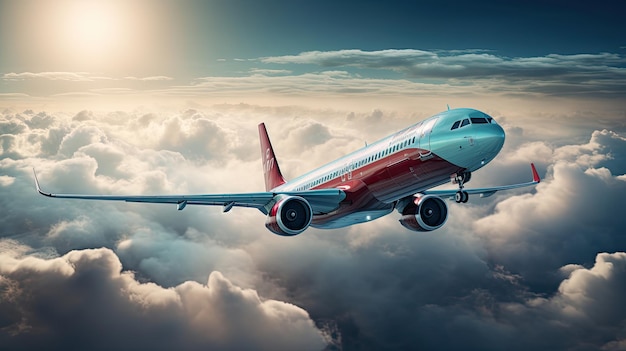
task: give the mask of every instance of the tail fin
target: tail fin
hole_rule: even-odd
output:
[[[286,182],[281,173],[266,129],[264,123],[258,125],[261,149],[266,191],[269,191],[285,183]]]

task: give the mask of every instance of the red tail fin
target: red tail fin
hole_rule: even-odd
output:
[[[266,129],[264,123],[258,125],[259,133],[264,174],[266,191],[269,191],[285,183],[286,182],[281,173]]]
[[[539,183],[541,180],[536,169],[534,164],[532,163],[531,162],[531,166],[533,177],[533,182]]]

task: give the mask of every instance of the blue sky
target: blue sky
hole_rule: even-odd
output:
[[[0,0],[0,345],[16,349],[100,348],[104,349],[349,350],[447,349],[480,350],[624,350],[625,344],[626,222],[620,214],[626,189],[626,76],[624,6],[620,1],[432,2],[386,1],[294,1]],[[166,206],[49,200],[35,194],[32,167],[36,167],[45,191],[126,194],[255,192],[263,189],[256,124],[265,121],[284,175],[290,179],[445,109],[445,105],[477,108],[493,116],[507,133],[503,150],[490,164],[474,174],[469,187],[486,187],[530,180],[529,162],[535,163],[543,180],[537,187],[501,193],[463,205],[450,202],[446,226],[430,234],[407,232],[398,222],[397,212],[370,223],[329,231],[311,229],[291,239],[269,234],[259,211],[188,206],[183,212]]]
[[[625,66],[621,5],[617,2],[600,1],[590,5],[558,1],[517,3],[452,1],[440,3],[394,2],[269,1],[259,2],[233,1],[135,1],[63,0],[54,4],[28,0],[19,2],[1,1],[0,98],[18,105],[22,102],[82,105],[75,97],[92,97],[90,103],[124,105],[124,101],[151,103],[151,96],[175,104],[186,98],[213,103],[215,96],[232,103],[263,97],[275,104],[303,103],[286,101],[294,95],[319,97],[324,89],[334,97],[359,98],[359,92],[407,98],[415,92],[432,98],[473,94],[478,99],[490,91],[524,98],[557,96],[610,99],[607,109],[614,112],[624,94]],[[595,109],[598,99],[587,105]],[[462,105],[464,100],[448,101]]]
[[[589,4],[558,1],[517,3],[448,1],[435,3],[395,1],[382,3],[375,1],[346,2],[318,1],[314,2],[273,0],[260,2],[238,1],[184,1],[179,3],[138,1],[130,2],[133,6],[116,4],[105,11],[88,5],[65,18],[40,2],[28,0],[23,2],[2,1],[2,57],[0,69],[3,73],[70,71],[78,69],[110,75],[137,76],[169,76],[179,79],[188,79],[209,75],[238,75],[250,67],[234,59],[257,59],[262,57],[292,55],[309,51],[333,51],[351,49],[374,51],[390,49],[451,50],[478,49],[507,58],[540,57],[550,54],[573,54],[624,53],[623,26],[620,16],[623,5],[615,1],[599,1]],[[127,63],[117,65],[88,56],[74,55],[73,51],[88,51],[92,48],[76,38],[67,40],[68,32],[56,32],[55,28],[82,16],[94,23],[90,11],[105,13],[101,18],[106,29],[93,34],[93,41],[102,40],[106,35],[117,36],[117,43],[99,45],[111,50],[97,53],[110,56],[111,61],[118,59],[119,51],[137,51],[131,56],[121,56]],[[72,1],[61,1],[55,8],[71,7]],[[62,42],[54,48],[54,40]],[[90,29],[83,29],[88,36]]]
[[[353,48],[371,51],[392,48],[451,49],[491,49],[507,56],[545,55],[551,53],[568,54],[586,52],[614,52],[624,45],[622,33],[623,25],[619,14],[620,6],[618,2],[600,1],[592,5],[562,1],[534,1],[519,3],[492,1],[475,2],[457,1],[427,2],[392,1],[383,3],[376,1],[344,2],[322,1],[313,2],[301,1],[268,1],[252,5],[245,1],[218,2],[196,2],[196,14],[208,14],[219,13],[219,17],[210,17],[210,22],[195,18],[192,29],[211,38],[214,31],[219,30],[232,40],[222,47],[231,57],[251,57],[277,55],[314,50],[335,50]]]

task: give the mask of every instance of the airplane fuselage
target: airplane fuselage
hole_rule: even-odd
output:
[[[50,198],[118,201],[145,203],[175,204],[180,211],[191,205],[223,206],[223,212],[230,212],[233,207],[256,208],[266,215],[265,228],[278,235],[291,236],[300,234],[310,226],[327,229],[343,227],[373,220],[397,210],[400,214],[399,224],[412,231],[433,231],[443,226],[448,218],[448,208],[444,199],[452,197],[458,203],[466,203],[471,195],[490,196],[499,191],[535,185],[541,181],[534,164],[530,164],[534,180],[524,183],[482,188],[465,189],[463,185],[469,181],[472,173],[489,163],[501,151],[505,136],[503,129],[488,115],[473,109],[456,109],[443,112],[411,126],[290,181],[286,181],[282,175],[264,123],[258,125],[265,186],[265,192],[216,194],[156,195],[112,195],[58,194],[42,191],[35,173],[36,189],[40,194]],[[458,184],[458,189],[430,190],[449,181]]]
[[[273,192],[298,191],[313,189],[340,188],[346,192],[346,197],[338,208],[328,213],[318,213],[313,216],[311,226],[319,228],[337,228],[372,220],[385,215],[393,211],[397,201],[445,183],[450,182],[451,176],[476,171],[491,161],[501,150],[505,137],[504,130],[490,116],[473,109],[454,109],[437,114],[330,163],[272,189]]]

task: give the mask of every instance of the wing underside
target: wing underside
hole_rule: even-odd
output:
[[[524,187],[531,186],[538,184],[541,180],[535,167],[531,162],[531,168],[533,177],[532,181],[523,183],[508,185],[494,187],[467,189],[462,189],[468,194],[480,195],[480,197],[487,197],[493,195],[496,191],[506,190]],[[427,195],[434,195],[442,197],[454,197],[459,190],[459,189],[448,189],[444,190],[430,190],[422,192],[422,194]]]
[[[330,212],[338,207],[341,201],[345,200],[345,193],[339,189],[328,189],[312,190],[296,192],[281,192],[277,193],[271,192],[246,193],[232,194],[202,194],[180,195],[97,195],[75,194],[57,194],[43,191],[40,186],[36,173],[34,172],[37,191],[42,195],[53,198],[71,199],[115,201],[120,201],[140,203],[150,203],[173,204],[177,205],[178,210],[182,210],[188,205],[196,205],[223,206],[224,213],[235,207],[245,207],[256,208],[267,214],[266,206],[279,194],[290,196],[298,196],[307,199],[315,215]]]

